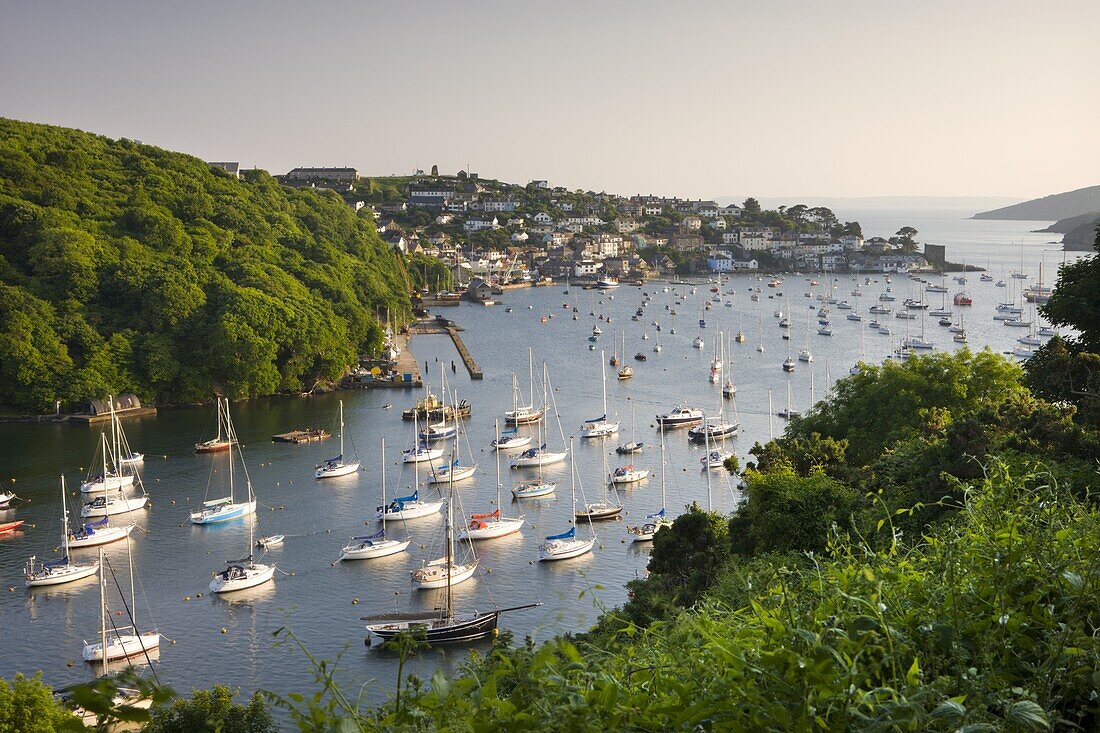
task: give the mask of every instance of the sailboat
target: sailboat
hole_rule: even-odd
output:
[[[655,513],[646,515],[646,520],[641,526],[631,526],[626,530],[634,536],[633,542],[644,542],[652,540],[661,527],[671,527],[673,522],[666,518],[666,469],[664,436],[662,433],[661,438],[661,485],[662,501],[661,508]]]
[[[529,349],[529,383],[530,387],[529,394],[531,401],[526,405],[520,405],[520,396],[517,377],[513,372],[513,410],[505,412],[505,423],[511,425],[532,424],[542,420],[546,408],[545,401],[539,408],[535,408],[533,402],[534,397],[533,384],[533,349]]]
[[[446,405],[447,389],[444,364],[440,362],[442,404],[440,422],[427,424],[423,430],[418,433],[419,440],[423,444],[448,440],[456,435],[458,418],[457,412],[452,408],[454,423],[449,425],[447,421],[448,414]],[[455,405],[459,404],[455,399]]]
[[[143,485],[139,484],[141,488],[141,495],[128,496],[124,488],[106,488],[110,485],[105,482],[98,482],[99,489],[97,494],[91,501],[84,504],[80,513],[82,518],[107,517],[113,514],[120,514],[143,508],[148,504],[148,498]],[[106,438],[106,434],[101,434],[101,449],[103,457],[103,476],[109,475],[108,462],[109,456],[112,464],[116,463]],[[134,481],[134,475],[129,475],[130,480]]]
[[[453,524],[453,490],[448,496],[445,529],[445,556],[435,559],[412,572],[412,581],[416,589],[428,589],[447,588],[470,579],[478,568],[479,562],[471,547],[472,560],[462,563],[455,563]]]
[[[383,503],[376,508],[376,517],[384,522],[389,521],[405,520],[438,514],[445,504],[445,500],[441,498],[437,500],[422,500],[419,496],[419,461],[413,461],[414,475],[413,494],[397,497],[387,505],[383,495]]]
[[[215,438],[195,444],[195,452],[200,453],[206,453],[221,452],[229,450],[235,441],[235,437],[228,434],[223,435],[222,428],[225,421],[222,414],[222,397],[216,397],[217,413],[217,434]]]
[[[462,481],[473,477],[477,469],[477,464],[462,465],[458,457],[460,448],[460,439],[466,438],[466,444],[467,452],[473,455],[464,429],[460,429],[454,436],[454,444],[453,457],[449,464],[438,466],[433,465],[429,483],[440,484]],[[457,402],[457,394],[454,398]]]
[[[101,433],[101,446],[96,452],[102,456],[101,473],[90,477],[80,485],[80,492],[86,494],[122,490],[132,485],[136,479],[133,471],[126,472],[123,466],[132,466],[135,462],[126,463],[121,460],[120,432],[121,427],[114,409],[113,397],[109,395],[111,440],[109,446],[105,433]],[[127,454],[134,455],[127,450]]]
[[[538,448],[530,448],[512,459],[510,463],[511,468],[538,467],[559,463],[565,461],[569,451],[555,451],[548,448],[547,443],[542,442]],[[548,369],[544,363],[543,386],[543,405],[547,404],[547,393],[553,401],[553,394],[549,380]],[[561,428],[560,417],[554,400],[554,411],[559,433],[564,444],[564,434]],[[543,436],[543,432],[540,424],[539,434],[541,442]]]
[[[725,344],[723,333],[720,331],[714,346],[714,354],[710,365],[709,376],[710,383],[715,384],[719,383],[724,365],[723,355],[721,353],[724,348]]]
[[[370,535],[353,537],[349,543],[342,548],[341,561],[371,559],[392,555],[406,550],[412,541],[410,537],[403,539],[392,539],[387,537],[386,525],[384,521],[379,531]],[[380,491],[382,504],[385,505],[386,478],[385,438],[381,439],[381,478]]]
[[[727,376],[722,389],[722,394],[725,399],[731,399],[736,395],[737,389],[732,379],[733,368],[732,367],[732,348],[731,344],[726,353],[728,363]]]
[[[531,436],[525,435],[520,435],[517,428],[511,428],[498,433],[497,437],[491,442],[490,446],[496,451],[509,450],[522,448],[528,446],[532,440]]]
[[[136,618],[136,596],[132,554],[127,540],[127,556],[129,568],[131,592],[131,604],[126,610],[132,624],[124,626],[116,626],[112,620],[108,631],[107,620],[111,615],[107,600],[107,581],[105,572],[109,564],[104,561],[102,548],[99,553],[100,577],[100,640],[96,642],[84,642],[82,653],[83,659],[88,662],[112,661],[118,659],[126,659],[140,654],[144,655],[159,649],[161,636],[157,630],[138,632]]]
[[[256,510],[256,502],[241,450],[236,438],[228,407],[228,399],[222,413],[224,420],[227,440],[233,445],[237,445],[237,451],[242,463],[247,487],[248,500],[244,502],[237,502],[234,493],[234,482],[233,455],[230,455],[228,465],[228,496],[204,501],[201,510],[190,514],[190,522],[194,524],[213,524],[253,515]]]
[[[659,323],[655,322],[656,326],[656,342],[653,348],[654,353],[659,353],[663,350],[660,342],[660,333],[661,331]]]
[[[735,337],[734,336],[734,341],[738,343],[743,343],[746,341],[746,337],[743,331],[742,324],[742,318],[739,313],[739,328]]]
[[[702,423],[689,429],[688,433],[689,439],[694,442],[720,441],[736,436],[739,429],[739,424],[726,422],[724,418],[724,403],[719,399],[718,410],[718,415],[714,418],[705,415]]]
[[[209,585],[210,593],[228,593],[248,589],[272,581],[276,568],[275,564],[269,565],[255,562],[252,552],[254,543],[255,517],[256,500],[246,468],[244,468],[248,493],[248,502],[246,506],[252,507],[248,514],[249,535],[247,547],[250,553],[241,559],[226,561],[226,568],[215,575]],[[228,409],[226,413],[228,419]]]
[[[588,539],[577,539],[576,534],[576,526],[575,521],[568,531],[558,534],[547,536],[538,549],[538,561],[542,562],[563,560],[580,556],[591,552],[597,539],[594,530]],[[574,517],[576,514],[576,478],[575,467],[571,460],[570,464],[571,480],[571,504]],[[590,518],[589,526],[592,531]]]
[[[789,378],[787,381],[787,404],[785,409],[780,410],[777,414],[780,417],[786,419],[793,419],[801,416],[799,412],[793,410],[791,402],[791,384]]]
[[[414,417],[414,438],[417,442],[413,448],[408,449],[403,452],[403,462],[415,464],[435,460],[439,458],[443,455],[443,448],[433,448],[419,438],[418,422],[419,418],[418,415]]]
[[[584,439],[589,439],[607,437],[618,433],[620,425],[617,421],[607,420],[606,373],[603,364],[605,356],[601,350],[600,364],[601,368],[601,383],[603,414],[598,418],[586,421],[582,426],[580,436]]]
[[[500,473],[500,459],[497,453],[496,462],[496,508],[493,512],[487,513],[473,514],[460,538],[467,540],[479,540],[492,539],[508,535],[520,530],[524,523],[524,517],[510,518],[503,516],[501,508],[501,493],[502,485]],[[499,421],[494,425],[499,435]]]
[[[632,414],[631,437],[631,441],[616,448],[617,454],[624,455],[639,452],[643,449],[643,443],[636,441],[636,402],[632,402]]]
[[[631,379],[634,375],[634,371],[633,368],[625,364],[618,370],[617,377],[620,381]],[[625,331],[621,333],[622,339],[622,347],[623,361],[625,362],[626,358],[625,353]]]
[[[454,609],[452,586],[458,581],[458,572],[442,572],[443,582],[442,587],[446,589],[444,603],[441,608],[422,612],[402,613],[392,613],[361,617],[366,623],[368,647],[375,640],[385,642],[404,632],[422,631],[422,638],[428,645],[474,641],[495,635],[500,614],[507,612],[536,607],[538,602],[508,608],[457,614]],[[443,567],[458,570],[453,564],[453,538],[449,510],[447,528],[448,539]]]
[[[99,567],[99,562],[81,563],[75,563],[70,556],[68,518],[64,475],[60,481],[63,511],[63,557],[56,561],[38,564],[34,555],[30,558],[24,570],[26,586],[30,587],[56,585],[74,581],[91,576],[96,573]]]
[[[320,479],[343,476],[357,472],[360,467],[360,461],[348,462],[344,461],[345,448],[344,443],[344,434],[343,401],[339,400],[339,423],[340,453],[336,456],[327,460],[322,464],[316,467],[315,478]]]
[[[623,510],[623,506],[619,503],[605,500],[599,500],[592,502],[584,501],[583,509],[577,510],[574,506],[574,514],[576,519],[587,519],[591,521],[599,521],[613,519],[617,517]],[[607,476],[607,470],[606,453],[603,456],[603,474]],[[582,500],[584,499],[582,486]]]

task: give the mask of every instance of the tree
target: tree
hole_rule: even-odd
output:
[[[750,218],[750,220],[754,220],[753,217],[759,216],[761,212],[761,206],[758,200],[752,197],[747,197],[742,204],[743,211],[743,215]]]
[[[53,733],[69,723],[78,723],[72,714],[58,703],[49,687],[43,684],[40,673],[30,679],[18,673],[10,682],[0,678],[0,731],[24,733]]]
[[[732,552],[743,555],[751,555],[769,552],[821,552],[825,550],[832,526],[848,527],[852,512],[859,506],[860,493],[817,470],[806,476],[799,476],[791,468],[780,468],[766,472],[750,470],[745,471],[747,499],[729,521],[729,534]]]
[[[171,706],[157,709],[149,725],[144,729],[145,733],[277,733],[278,727],[259,693],[254,694],[246,706],[233,701],[234,691],[220,683],[209,690],[195,690],[190,699],[176,700]]]
[[[433,163],[431,170],[431,176],[434,177],[438,177],[439,173],[438,172],[438,165],[434,164]]]

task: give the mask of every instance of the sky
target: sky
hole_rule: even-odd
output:
[[[688,196],[996,196],[1028,198],[1100,183],[1100,6],[1097,0],[886,1],[866,0],[735,2],[323,2],[120,2],[0,0],[0,116],[73,127],[281,173],[295,166],[354,166],[366,175],[405,174],[437,164],[441,173],[466,168],[483,176],[518,182],[541,178],[572,189]]]

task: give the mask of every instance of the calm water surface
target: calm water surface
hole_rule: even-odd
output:
[[[894,336],[867,333],[834,310],[832,337],[818,336],[804,278],[789,277],[781,289],[765,288],[758,304],[749,300],[749,288],[765,284],[749,277],[734,278],[710,311],[703,310],[711,294],[705,285],[692,296],[687,288],[644,287],[654,297],[642,320],[630,320],[644,289],[622,287],[613,296],[562,286],[516,291],[504,296],[512,310],[469,305],[443,310],[467,329],[463,338],[486,374],[482,382],[470,381],[447,337],[416,337],[411,347],[438,390],[440,363],[453,389],[473,403],[474,416],[466,423],[477,478],[457,488],[458,509],[465,514],[491,510],[494,497],[493,419],[510,408],[513,370],[527,390],[527,346],[547,363],[564,434],[576,435],[583,420],[600,414],[600,353],[607,359],[625,332],[627,357],[643,351],[649,360],[640,364],[628,358],[637,375],[619,383],[609,368],[608,409],[624,423],[618,438],[576,443],[577,472],[587,499],[605,498],[602,476],[620,462],[612,449],[631,438],[631,406],[636,407],[638,438],[647,448],[633,462],[653,469],[654,477],[617,495],[626,508],[625,521],[598,524],[599,549],[585,558],[554,564],[535,563],[537,545],[544,535],[567,530],[571,514],[568,463],[546,470],[561,485],[553,498],[512,503],[507,488],[534,474],[502,468],[506,513],[526,515],[523,533],[477,545],[483,570],[454,591],[460,610],[543,601],[533,610],[505,615],[501,626],[541,640],[562,632],[584,630],[600,612],[625,600],[625,582],[644,573],[649,547],[629,543],[626,527],[660,506],[659,458],[653,416],[681,402],[716,410],[721,394],[707,381],[717,333],[745,330],[745,344],[732,344],[737,401],[725,403],[741,424],[740,434],[726,445],[744,460],[755,441],[764,441],[783,429],[771,411],[785,405],[789,382],[795,410],[825,395],[829,382],[845,375],[862,351],[867,361],[880,362],[897,347],[907,324],[918,335],[921,321],[888,320]],[[225,478],[225,458],[192,454],[192,444],[213,432],[213,409],[166,409],[154,418],[123,423],[133,448],[147,455],[141,474],[152,498],[152,507],[137,513],[132,545],[139,584],[137,612],[140,627],[156,626],[166,637],[157,668],[160,678],[181,690],[222,682],[248,689],[312,690],[313,679],[300,650],[275,644],[274,630],[291,628],[314,655],[331,660],[342,653],[341,676],[349,688],[380,702],[393,688],[397,659],[364,647],[361,616],[367,613],[429,607],[440,600],[431,592],[411,592],[409,571],[438,555],[443,516],[409,521],[414,544],[407,553],[375,561],[332,564],[347,538],[376,528],[373,511],[381,495],[380,439],[388,441],[386,495],[407,491],[413,484],[412,471],[399,465],[399,451],[412,444],[412,426],[399,415],[420,394],[400,391],[354,392],[308,398],[270,398],[232,406],[248,469],[260,503],[258,534],[287,534],[285,545],[267,554],[279,566],[274,584],[226,599],[206,594],[211,572],[247,552],[247,523],[199,528],[186,521],[212,484],[212,498]],[[6,632],[0,636],[0,676],[39,670],[55,686],[90,679],[92,670],[79,660],[83,641],[98,634],[98,585],[92,579],[49,589],[24,589],[21,568],[30,554],[54,558],[61,532],[58,475],[64,473],[73,491],[93,458],[100,430],[69,425],[0,425],[0,478],[11,482],[25,502],[0,517],[26,519],[28,531],[0,541],[1,610]],[[861,217],[868,235],[894,231],[908,222],[922,231],[920,239],[949,245],[948,257],[986,267],[997,277],[1023,266],[1033,281],[1045,261],[1048,285],[1062,257],[1048,243],[1052,236],[1027,233],[1044,222],[974,222],[965,213],[841,213]],[[338,399],[344,399],[349,447],[363,461],[365,471],[349,478],[317,482],[311,478],[314,465],[336,453],[337,441],[301,446],[270,443],[270,435],[305,426],[335,427]],[[699,469],[703,448],[689,445],[684,431],[667,434],[667,505],[674,514],[693,501],[707,505],[707,475]],[[966,287],[976,303],[965,312],[971,346],[1009,351],[1022,332],[992,320],[994,306],[1009,292],[972,277]],[[841,276],[834,289],[865,314],[886,284]],[[814,351],[813,365],[800,363],[792,376],[780,370],[788,351],[773,311],[792,314],[792,349]],[[427,675],[439,667],[451,668],[466,658],[465,648],[423,653],[411,671]],[[710,504],[728,512],[737,504],[739,493],[721,471],[711,472]],[[948,332],[928,318],[924,333],[939,349],[955,348]],[[590,313],[610,315],[611,323],[593,352],[586,339],[597,320]],[[897,302],[920,292],[904,277],[893,277]],[[112,545],[106,550],[116,567],[125,568],[125,544]],[[547,426],[551,447],[562,444],[553,419]],[[658,335],[652,321],[660,321],[661,354],[652,352]],[[691,348],[693,337],[706,339],[705,349]],[[685,303],[676,306],[676,290],[686,292]],[[571,320],[571,307],[579,308],[579,320]]]

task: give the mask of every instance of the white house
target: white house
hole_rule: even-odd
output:
[[[759,268],[759,264],[756,258],[744,261],[739,261],[735,260],[732,267],[736,270],[756,270]]]
[[[731,203],[721,209],[721,215],[725,217],[740,218],[743,212],[742,208],[736,204]]]
[[[728,253],[720,252],[712,252],[707,256],[708,267],[713,272],[730,272],[734,269],[733,264],[734,260]]]
[[[528,240],[529,236],[525,231],[518,231],[520,232],[513,233],[510,238],[512,242],[520,244],[524,243]]]
[[[583,277],[595,275],[602,267],[602,263],[591,260],[579,260],[574,263],[573,271],[575,277]]]
[[[739,239],[739,245],[746,251],[764,251],[769,249],[771,240],[759,233],[746,235],[743,231]]]
[[[712,219],[719,217],[721,209],[717,204],[708,201],[697,203],[694,209],[696,214],[702,217]]]
[[[540,224],[553,224],[553,219],[548,213],[544,212],[539,212],[532,217],[533,221],[534,221]]]
[[[707,222],[708,227],[719,231],[723,231],[727,229],[727,223],[725,219],[721,218],[715,218]]]
[[[466,232],[471,233],[487,229],[495,229],[499,228],[499,222],[495,216],[490,217],[475,215],[470,217],[464,222],[463,227]]]
[[[698,216],[690,215],[684,217],[681,222],[681,227],[686,231],[700,231],[702,226],[702,219]]]
[[[862,249],[864,242],[863,237],[856,235],[845,235],[838,238],[846,251],[856,251]]]
[[[723,233],[722,238],[723,244],[728,245],[733,245],[738,244],[739,240],[739,233],[736,231],[727,231]]]
[[[646,204],[644,208],[644,216],[661,216],[664,211],[664,207],[659,204]]]
[[[511,212],[516,210],[517,206],[517,202],[510,200],[485,200],[481,202],[481,209],[486,212]]]
[[[449,213],[442,213],[435,218],[435,222],[440,225],[445,225],[450,223],[454,218],[453,214]]]
[[[641,223],[636,219],[628,217],[620,217],[614,221],[616,231],[620,234],[630,234],[638,231],[641,227]]]

